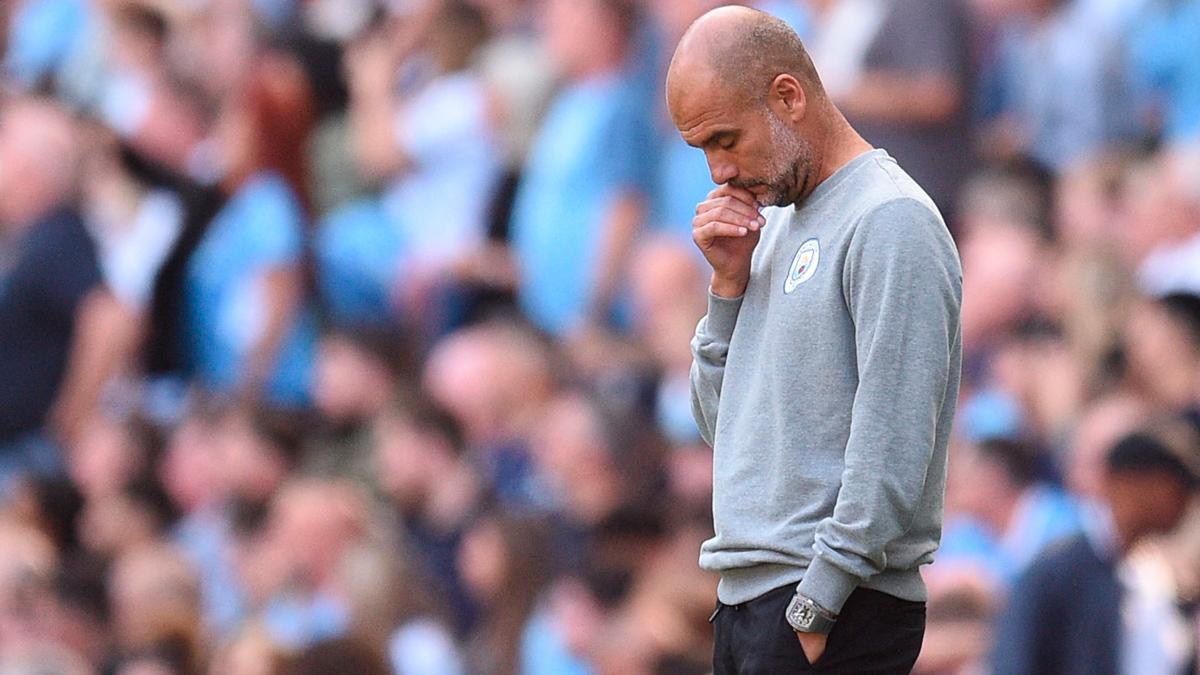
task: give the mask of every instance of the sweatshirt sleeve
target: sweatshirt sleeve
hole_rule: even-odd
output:
[[[719,400],[730,343],[743,298],[726,298],[714,295],[710,289],[708,295],[708,310],[706,316],[701,319],[691,344],[693,362],[690,375],[692,410],[702,437],[711,447],[714,441]]]
[[[815,556],[800,585],[799,592],[837,613],[853,589],[887,567],[886,548],[909,529],[921,504],[943,403],[949,389],[960,337],[961,270],[955,248],[940,218],[924,202],[902,197],[875,208],[859,222],[848,249],[843,274],[844,297],[854,325],[858,378],[840,488],[833,515],[819,522],[815,534]]]

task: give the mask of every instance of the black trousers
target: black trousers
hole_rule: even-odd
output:
[[[795,591],[795,584],[776,589],[740,605],[718,604],[712,619],[715,634],[714,675],[766,675],[819,672],[849,675],[853,674],[902,675],[910,672],[920,652],[925,630],[925,603],[903,600],[872,589],[857,588],[848,599],[828,639],[826,650],[815,664],[810,664],[795,633],[785,618],[785,610]]]

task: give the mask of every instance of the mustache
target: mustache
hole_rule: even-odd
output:
[[[738,179],[734,179],[727,182],[731,186],[743,189],[750,189],[754,187],[767,185],[767,182],[760,180],[746,181]]]

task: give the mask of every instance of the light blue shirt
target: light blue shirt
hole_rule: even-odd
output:
[[[1002,111],[1012,115],[1029,141],[1028,153],[1046,166],[1056,170],[1090,155],[1111,143],[1130,138],[1136,132],[1120,35],[1102,17],[1089,12],[1087,4],[1076,1],[1067,3],[1051,17],[1041,22],[1012,22],[1003,33]]]
[[[596,274],[601,243],[609,214],[617,198],[629,190],[645,190],[653,177],[652,156],[655,144],[650,118],[654,109],[635,82],[613,76],[569,84],[555,99],[534,142],[514,207],[511,239],[521,270],[519,305],[538,326],[557,335],[570,330],[583,318]]]
[[[315,240],[320,289],[324,308],[335,323],[344,326],[358,326],[380,324],[394,317],[394,310],[390,295],[397,281],[404,249],[404,240],[400,229],[376,199],[364,198],[339,207],[321,221]]]
[[[592,675],[595,671],[583,658],[571,652],[565,642],[561,629],[551,612],[543,608],[532,617],[526,626],[521,639],[521,675]]]
[[[250,178],[216,216],[189,263],[187,277],[187,317],[190,326],[191,352],[198,381],[212,392],[233,394],[241,383],[246,360],[266,326],[266,275],[272,268],[302,263],[304,216],[295,194],[278,175],[263,172]],[[308,403],[311,368],[317,341],[316,322],[310,307],[302,305],[281,345],[266,391],[267,401],[280,406],[302,406]]]
[[[812,19],[811,10],[803,0],[761,0],[753,5],[758,9],[773,15],[787,23],[803,39],[809,39],[812,29]]]
[[[383,199],[383,207],[393,219],[405,243],[405,254],[421,265],[441,266],[475,249],[485,239],[488,213],[502,166],[489,118],[486,90],[481,79],[468,71],[438,77],[411,97],[397,123],[396,139],[401,151],[414,165],[387,189]]]
[[[4,59],[4,69],[24,87],[35,86],[42,78],[54,75],[63,62],[78,46],[79,41],[84,37],[88,22],[88,12],[87,3],[81,0],[33,0],[20,5],[12,17],[9,29],[7,52]]]
[[[1132,70],[1138,92],[1158,101],[1162,108],[1164,134],[1170,141],[1184,141],[1200,138],[1200,1],[1166,2],[1151,2],[1143,16],[1134,24],[1130,39]]]

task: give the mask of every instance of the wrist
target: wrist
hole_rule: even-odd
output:
[[[748,279],[732,279],[726,278],[714,273],[711,279],[711,288],[714,295],[725,298],[737,298],[742,296],[745,292],[748,283]]]

